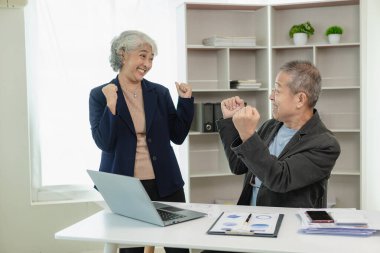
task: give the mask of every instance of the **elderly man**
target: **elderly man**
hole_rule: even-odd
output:
[[[223,116],[217,123],[221,139],[223,143],[231,171],[235,174],[246,174],[243,189],[238,204],[247,205],[287,207],[318,208],[326,207],[326,184],[336,161],[340,154],[340,147],[338,141],[322,122],[315,107],[321,90],[321,77],[317,68],[308,61],[291,61],[282,66],[276,78],[275,86],[269,98],[272,104],[273,119],[268,120],[260,127],[258,126],[260,115],[257,109],[248,105],[244,107],[244,101],[237,96],[223,100],[221,104]]]

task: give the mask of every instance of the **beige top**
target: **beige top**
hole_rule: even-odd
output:
[[[142,92],[141,87],[139,89],[132,91],[123,91],[124,97],[126,101],[128,108],[132,118],[135,130],[137,137],[137,141],[135,162],[134,171],[134,177],[144,180],[154,179],[155,176],[149,152],[147,145],[146,138],[146,128],[145,113],[144,109]]]

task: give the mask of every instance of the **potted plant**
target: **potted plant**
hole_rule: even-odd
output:
[[[328,38],[329,43],[332,44],[336,44],[340,42],[341,35],[343,34],[343,30],[342,27],[335,25],[333,26],[328,27],[325,33],[325,34]]]
[[[304,45],[307,43],[307,39],[312,35],[314,34],[314,29],[312,25],[311,25],[309,21],[307,21],[307,22],[295,25],[294,25],[290,28],[289,33],[290,38],[293,38],[294,44],[297,45]]]

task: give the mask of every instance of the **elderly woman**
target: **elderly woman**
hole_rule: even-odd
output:
[[[156,42],[147,35],[138,31],[125,31],[112,41],[110,60],[113,70],[118,72],[117,77],[110,82],[97,87],[91,90],[89,101],[90,121],[93,138],[96,144],[102,151],[100,167],[100,171],[136,177],[140,179],[150,198],[155,201],[181,202],[185,201],[183,186],[184,184],[176,157],[170,143],[180,144],[185,140],[190,128],[194,112],[194,100],[192,96],[192,90],[189,85],[176,83],[176,87],[179,95],[177,109],[175,108],[168,89],[162,85],[143,79],[152,67],[154,58],[157,54]],[[143,252],[143,248],[132,248],[130,249],[121,249],[121,252]],[[188,249],[177,249],[165,248],[166,252],[188,252]]]

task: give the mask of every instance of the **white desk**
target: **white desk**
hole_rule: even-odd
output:
[[[292,252],[313,253],[336,253],[340,252],[351,253],[380,253],[380,231],[373,236],[367,237],[312,235],[308,235],[297,232],[301,220],[296,216],[297,208],[278,208],[196,204],[181,204],[176,205],[209,213],[208,217],[170,226],[164,228],[138,221],[114,214],[108,211],[101,211],[55,234],[55,239],[101,242],[105,243],[104,253],[116,253],[119,245],[128,245],[132,246],[151,245],[184,248],[216,250],[242,252],[259,252],[288,253]],[[210,235],[205,233],[222,211],[265,212],[269,213],[278,212],[285,214],[284,219],[277,238],[269,238],[242,236]],[[371,222],[380,223],[380,212],[366,212]]]

